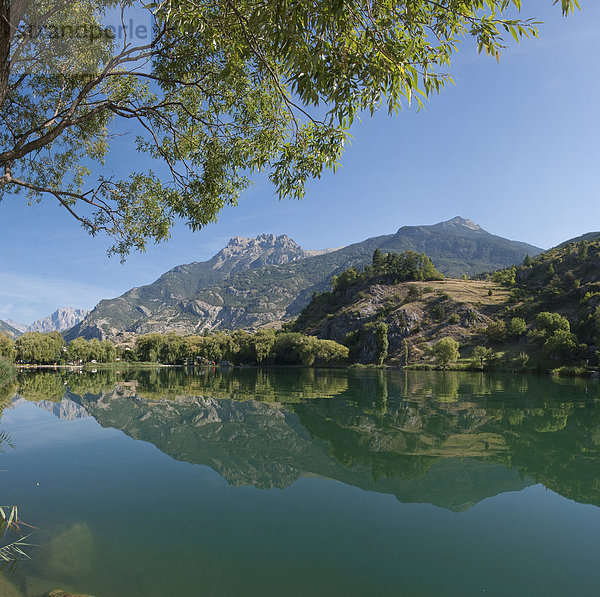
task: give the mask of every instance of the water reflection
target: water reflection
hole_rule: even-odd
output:
[[[334,479],[364,489],[395,495],[402,502],[428,502],[459,512],[487,497],[538,483],[579,502],[600,505],[600,407],[598,383],[589,380],[557,381],[545,377],[497,376],[480,374],[409,372],[353,372],[329,370],[207,370],[191,372],[169,369],[136,371],[84,373],[45,373],[21,375],[17,388],[18,400],[32,401],[63,419],[92,415],[103,427],[117,428],[133,438],[150,442],[176,460],[207,465],[222,475],[232,485],[252,485],[259,488],[284,488],[303,476],[314,475]]]

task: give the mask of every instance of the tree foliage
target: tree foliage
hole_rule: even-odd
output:
[[[524,335],[527,331],[527,327],[526,323],[524,319],[520,317],[512,317],[506,329],[508,335],[513,338],[518,338]]]
[[[333,291],[342,290],[356,283],[368,283],[372,282],[393,283],[408,281],[424,281],[443,280],[444,276],[437,270],[429,257],[423,253],[419,254],[413,251],[406,251],[402,254],[392,253],[392,252],[384,254],[378,249],[374,252],[371,265],[367,265],[362,271],[355,267],[352,267],[338,275],[332,277],[331,284]]]
[[[152,11],[155,39],[138,41],[101,36],[91,44],[89,37],[73,35],[53,44],[23,31],[57,27],[95,27],[99,32],[101,20],[109,8],[124,10],[135,3],[131,0],[35,1],[6,0],[0,7],[0,195],[23,193],[31,202],[52,196],[92,234],[105,232],[115,240],[112,251],[123,254],[167,238],[174,219],[183,218],[194,231],[215,220],[225,205],[235,204],[253,172],[267,171],[278,197],[302,197],[306,182],[336,168],[354,120],[362,112],[372,113],[384,104],[390,113],[439,91],[450,79],[448,69],[459,42],[471,35],[478,49],[498,58],[508,34],[517,40],[536,33],[535,22],[510,16],[522,0],[406,0],[374,4],[368,0],[289,3],[282,0],[210,0],[200,3],[189,0],[166,0],[148,4],[143,10]],[[148,156],[148,167],[134,170],[125,178],[115,178],[105,166],[114,137],[129,130],[130,147]],[[559,0],[564,15],[572,11],[578,0]]]
[[[563,329],[558,329],[550,334],[542,347],[545,355],[551,358],[567,361],[573,358],[578,347],[576,336],[567,330]]]
[[[499,320],[488,325],[484,332],[488,340],[492,343],[501,343],[505,341],[507,336],[507,328],[506,324],[503,320]]]
[[[76,338],[69,343],[66,353],[68,361],[86,363],[93,361],[104,363],[108,363],[115,362],[117,357],[117,353],[115,345],[111,342],[107,340],[103,341],[96,339],[87,340],[83,338]]]
[[[30,332],[22,335],[15,342],[15,346],[17,353],[17,360],[21,362],[39,364],[54,364],[62,362],[64,355],[65,342],[62,336],[59,332],[42,333],[36,332]]]
[[[14,342],[9,336],[5,334],[0,332],[0,356],[4,357],[11,362],[15,362],[17,352],[15,346]]]
[[[172,364],[218,363],[225,360],[238,364],[261,364],[270,363],[274,364],[311,366],[317,364],[332,364],[344,362],[348,357],[348,348],[330,340],[324,340],[298,333],[282,332],[276,333],[272,330],[262,330],[253,334],[242,330],[237,330],[231,333],[219,332],[202,336],[191,336],[183,337],[172,334],[149,334],[136,338],[135,357],[138,361]]]
[[[460,357],[459,349],[460,345],[457,341],[449,337],[444,337],[434,344],[432,348],[432,353],[437,362],[445,369],[446,369],[448,365],[457,361]]]
[[[536,318],[536,326],[538,330],[542,332],[547,336],[551,335],[558,331],[570,332],[570,323],[565,317],[557,313],[545,312],[540,312]]]
[[[389,344],[388,337],[388,326],[385,322],[381,322],[376,325],[374,330],[376,350],[375,359],[377,365],[382,365],[387,357]]]

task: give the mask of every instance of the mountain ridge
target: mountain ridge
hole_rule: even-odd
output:
[[[243,327],[253,329],[292,318],[306,306],[314,292],[326,289],[332,276],[352,266],[362,267],[368,263],[375,249],[390,252],[416,251],[428,254],[441,272],[448,276],[460,277],[520,263],[526,255],[537,255],[543,250],[528,244],[509,240],[489,233],[470,220],[458,216],[450,220],[433,225],[400,227],[396,233],[374,237],[344,247],[315,254],[302,248],[286,235],[263,234],[253,239],[233,237],[225,247],[209,260],[180,265],[168,271],[151,284],[134,288],[114,299],[105,299],[80,323],[65,334],[67,341],[75,337],[125,339],[128,334],[173,331],[180,334],[199,333],[206,329]]]
[[[15,339],[23,334],[22,332],[11,325],[6,321],[0,319],[0,333],[6,334],[13,339]]]
[[[27,327],[26,332],[37,332],[46,333],[54,331],[64,332],[76,325],[86,317],[89,311],[82,309],[75,308],[68,306],[66,307],[60,307],[54,312],[48,316],[37,320]]]

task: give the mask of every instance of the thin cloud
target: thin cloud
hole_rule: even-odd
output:
[[[119,293],[112,288],[101,287],[57,278],[47,279],[30,275],[7,273],[0,273],[0,319],[8,318],[23,323],[30,323],[36,319],[49,315],[59,307],[70,306],[77,308],[92,309],[101,299],[115,296]]]

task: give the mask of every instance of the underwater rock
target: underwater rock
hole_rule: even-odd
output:
[[[82,578],[91,572],[94,547],[94,535],[86,523],[79,522],[74,524],[69,529],[52,539],[47,547],[47,554],[42,565],[45,575],[51,578]]]
[[[3,597],[24,597],[23,593],[10,581],[6,578],[0,573],[0,595]]]

